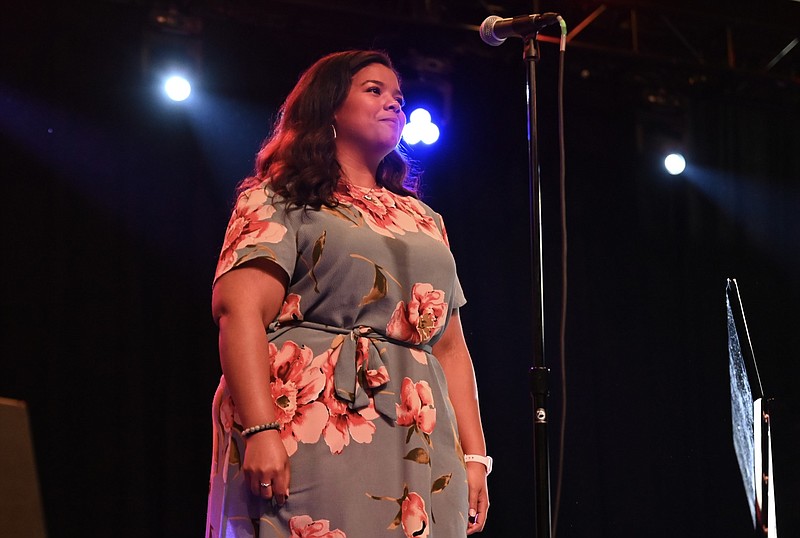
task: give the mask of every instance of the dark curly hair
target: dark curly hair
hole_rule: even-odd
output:
[[[338,205],[334,195],[342,173],[336,154],[332,125],[335,111],[342,105],[349,92],[353,76],[363,68],[378,63],[395,71],[391,61],[385,53],[379,51],[351,50],[328,55],[320,59],[305,71],[281,107],[272,133],[262,146],[256,157],[255,174],[239,183],[239,191],[267,182],[271,188],[292,204],[319,208],[323,205],[330,207]],[[391,191],[403,195],[418,196],[419,174],[400,149],[396,148],[379,163],[376,175],[377,182]]]

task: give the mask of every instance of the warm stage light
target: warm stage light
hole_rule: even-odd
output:
[[[404,129],[402,136],[406,143],[412,145],[422,142],[428,145],[435,143],[438,140],[440,133],[438,126],[433,123],[430,113],[426,110],[422,108],[417,108],[409,116],[409,120]]]
[[[164,84],[164,90],[167,96],[174,101],[179,102],[186,100],[191,95],[191,83],[185,78],[175,74],[167,79]]]
[[[669,174],[674,175],[679,175],[685,170],[686,164],[685,158],[681,154],[677,153],[673,153],[664,158],[664,166]]]

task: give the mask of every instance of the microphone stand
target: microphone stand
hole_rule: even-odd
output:
[[[549,370],[545,367],[544,354],[544,312],[541,222],[541,190],[537,149],[538,134],[536,98],[536,63],[539,59],[536,33],[524,37],[524,58],[527,68],[528,112],[529,194],[531,238],[532,305],[533,365],[530,370],[530,389],[532,398],[534,422],[533,429],[535,500],[536,538],[551,538],[551,518],[548,433],[547,428],[548,419],[547,404],[548,388],[547,379]]]

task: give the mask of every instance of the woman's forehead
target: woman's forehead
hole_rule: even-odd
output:
[[[361,84],[367,81],[371,80],[388,85],[394,85],[399,87],[399,82],[398,78],[393,70],[381,64],[373,63],[359,70],[353,77],[353,84]]]

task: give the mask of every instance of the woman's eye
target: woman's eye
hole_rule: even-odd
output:
[[[380,95],[381,93],[380,88],[376,87],[371,87],[366,91],[370,92],[375,93],[373,94]]]

